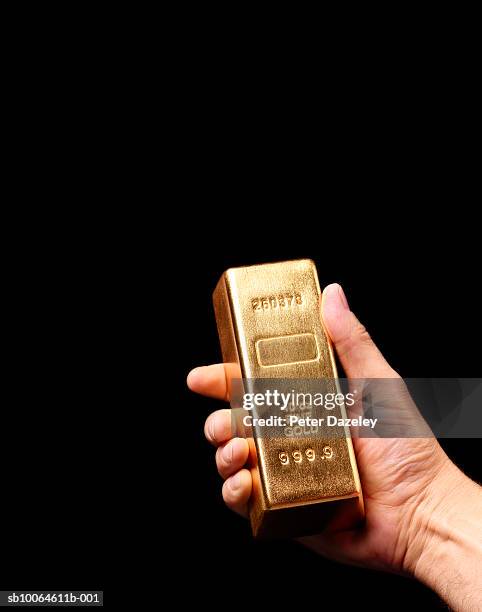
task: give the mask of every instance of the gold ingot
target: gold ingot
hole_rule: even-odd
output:
[[[229,269],[222,276],[213,294],[214,306],[228,385],[233,378],[252,379],[331,379],[338,389],[336,368],[331,342],[323,326],[320,307],[321,295],[315,264],[310,259],[291,261]],[[336,528],[352,527],[363,518],[363,497],[352,442],[347,429],[345,437],[324,439],[318,436],[297,438],[272,438],[256,434],[255,428],[249,440],[250,450],[249,466],[252,476],[253,488],[250,500],[250,516],[253,534],[257,537],[290,537],[317,533],[329,524]],[[340,409],[341,417],[347,417],[343,405]]]

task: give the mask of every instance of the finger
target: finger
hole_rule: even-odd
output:
[[[232,438],[231,417],[231,411],[228,409],[223,409],[214,412],[207,417],[205,424],[204,431],[206,439],[215,446],[218,446],[226,442]]]
[[[234,511],[243,516],[247,517],[248,513],[248,501],[251,494],[252,486],[252,481],[251,474],[248,469],[243,469],[238,472],[226,480],[223,485],[222,492],[223,498],[227,506]]]
[[[220,446],[216,452],[216,464],[220,475],[225,479],[239,471],[247,462],[249,453],[249,448],[247,440],[242,438],[234,438],[222,446]]]
[[[203,366],[195,368],[188,374],[187,381],[188,388],[197,393],[210,397],[227,401],[228,399],[227,372],[226,374],[225,364],[215,364],[213,365]]]
[[[390,367],[364,327],[350,310],[343,290],[339,284],[331,284],[325,288],[322,298],[322,315],[324,324],[330,336],[342,365],[348,377],[353,378],[373,378],[396,377],[396,372]]]

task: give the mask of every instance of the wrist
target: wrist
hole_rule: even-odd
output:
[[[482,488],[462,473],[448,458],[440,471],[427,488],[414,513],[411,525],[409,543],[405,560],[405,570],[434,590],[454,609],[473,610],[482,608],[482,583],[479,575],[482,562]]]

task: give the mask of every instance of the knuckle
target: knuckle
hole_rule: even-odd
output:
[[[353,337],[357,339],[355,340],[359,343],[366,345],[372,344],[372,339],[370,335],[364,325],[358,321],[357,321],[352,332]]]
[[[348,354],[356,347],[373,345],[373,343],[370,335],[363,324],[356,320],[354,322],[344,338],[337,342],[337,352],[342,357]]]
[[[348,334],[343,340],[341,344],[345,352],[349,352],[352,349],[357,346],[368,346],[373,344],[372,338],[363,324],[356,320],[353,324]]]

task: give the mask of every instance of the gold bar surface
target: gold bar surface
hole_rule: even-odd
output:
[[[332,346],[322,324],[320,307],[321,295],[316,268],[312,260],[305,259],[229,269],[221,276],[213,295],[213,301],[223,357],[229,378],[257,379],[261,378],[336,379],[337,375]],[[351,438],[289,438],[281,440],[260,436],[255,431],[249,440],[251,450],[249,464],[253,480],[253,489],[250,501],[250,518],[254,537],[294,537],[319,532],[329,523],[340,527],[351,526],[363,518],[363,497]],[[293,456],[298,459],[297,450],[306,458],[307,451],[315,460],[294,461]],[[343,407],[341,416],[346,416]]]

